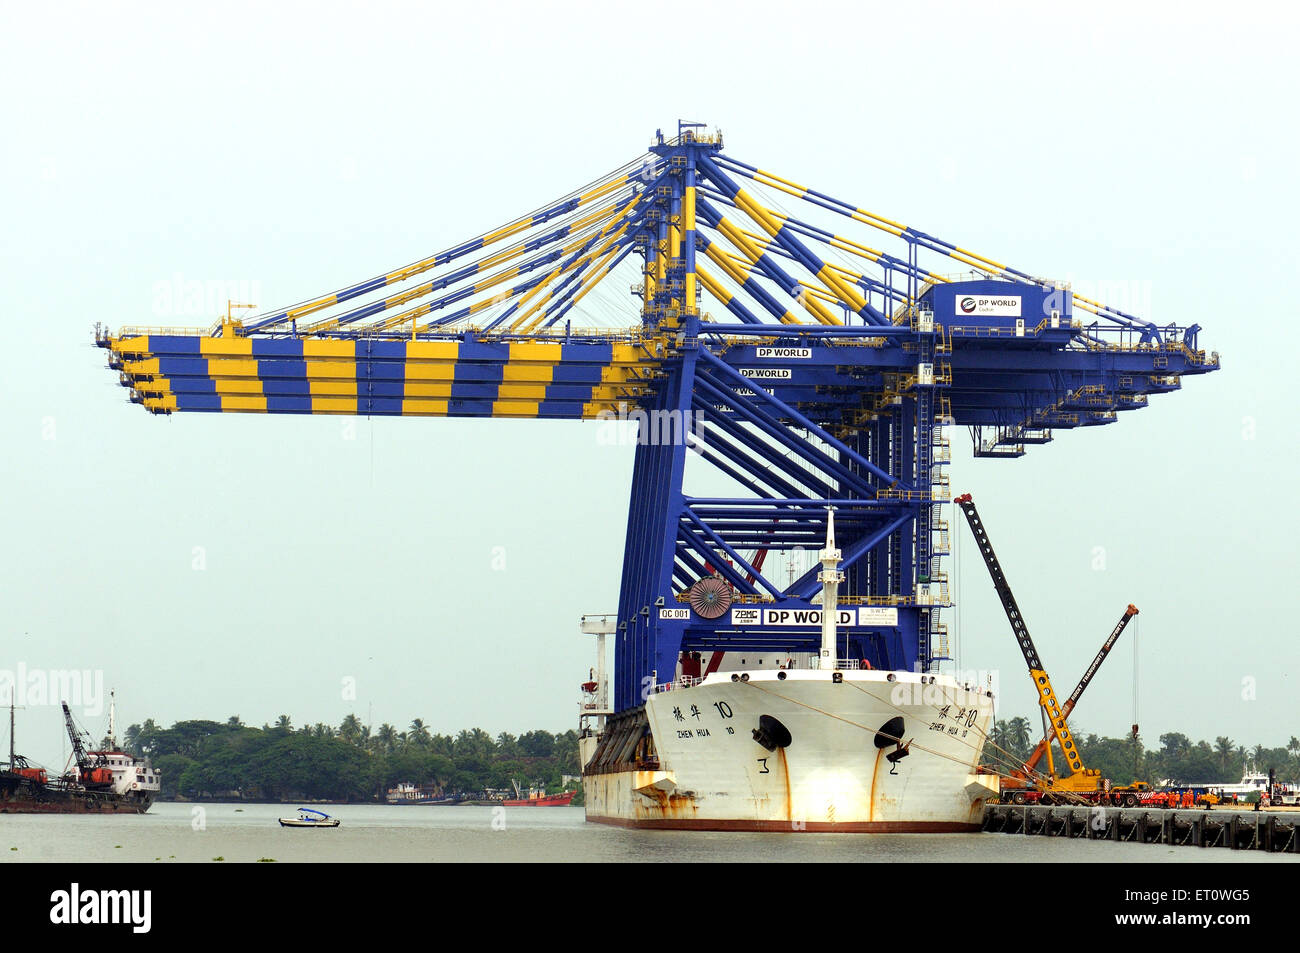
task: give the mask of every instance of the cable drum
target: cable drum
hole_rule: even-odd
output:
[[[706,578],[698,581],[690,587],[686,596],[693,611],[703,619],[715,619],[720,617],[730,609],[733,599],[732,588],[720,578]]]

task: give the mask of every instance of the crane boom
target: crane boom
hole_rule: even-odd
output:
[[[1133,616],[1140,611],[1130,603],[1070,696],[1062,706],[1062,718],[1067,719],[1074,709],[1079,699]],[[1043,738],[1025,762],[1025,770],[1031,773],[1048,750],[1049,738]]]
[[[963,494],[954,500],[966,517],[1023,655],[1039,695],[1039,703],[1046,716],[1051,733],[1056,739],[1069,766],[1071,775],[1091,778],[1098,773],[1085,769],[1062,710],[1033,642],[1026,624],[970,494]],[[1046,752],[1050,774],[1055,778],[1055,770],[1049,745]]]
[[[1075,705],[1126,627],[1133,616],[1137,615],[1140,611],[1133,604],[1129,604],[1118,622],[1062,708],[1067,716]]]
[[[62,702],[62,708],[65,718],[66,727],[72,747],[74,758],[78,768],[88,767],[88,758],[78,730],[75,725],[69,708],[66,702]]]

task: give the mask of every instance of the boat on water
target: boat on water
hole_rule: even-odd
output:
[[[306,808],[299,808],[295,818],[278,818],[280,826],[294,828],[337,828],[340,824],[340,820],[318,810]]]
[[[469,797],[463,794],[445,795],[439,789],[432,786],[422,786],[407,782],[402,782],[387,791],[386,800],[389,805],[411,805],[415,804],[441,806],[451,806],[465,803]]]
[[[111,697],[109,712],[109,728],[105,745],[95,747],[88,734],[77,726],[66,702],[62,706],[73,751],[70,763],[62,776],[51,778],[45,768],[35,765],[14,750],[14,704],[10,704],[10,758],[0,770],[0,813],[129,813],[142,814],[148,811],[160,791],[162,775],[145,760],[139,759],[118,747],[115,734],[115,699]]]
[[[506,799],[500,802],[503,806],[537,806],[541,807],[548,806],[569,806],[577,794],[576,789],[548,795],[543,792],[535,790],[529,792],[528,796],[520,796],[513,799]]]
[[[978,830],[985,804],[998,799],[999,780],[979,767],[984,740],[993,718],[993,692],[940,673],[876,670],[864,659],[839,657],[835,623],[847,610],[814,613],[822,635],[820,653],[744,650],[706,659],[683,654],[673,680],[645,687],[643,704],[616,712],[608,706],[604,639],[617,633],[611,617],[585,617],[582,631],[597,635],[597,665],[583,686],[579,739],[587,821],[637,828],[756,831],[859,832],[957,832]],[[827,523],[826,547],[821,553],[822,606],[837,606],[840,552],[835,546],[833,516]],[[758,643],[759,625],[746,630],[751,644]]]

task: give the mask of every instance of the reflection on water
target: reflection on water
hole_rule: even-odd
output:
[[[343,822],[338,829],[285,829],[276,819],[294,816],[296,805],[158,803],[145,815],[0,815],[0,858],[12,862],[210,862],[219,856],[227,862],[253,862],[265,857],[280,862],[394,861],[399,862],[516,861],[530,862],[839,861],[1021,862],[1068,860],[1078,862],[1167,862],[1284,861],[1283,855],[1084,841],[1017,835],[766,834],[633,831],[585,822],[582,808],[507,808],[364,805],[321,806]]]

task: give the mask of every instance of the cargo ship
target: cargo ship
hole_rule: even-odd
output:
[[[114,708],[110,702],[110,723],[106,744],[96,751],[86,744],[90,737],[76,726],[67,704],[63,704],[65,723],[72,743],[74,762],[62,776],[50,778],[47,771],[14,752],[14,705],[10,703],[10,758],[0,771],[0,813],[147,813],[160,790],[160,773],[149,764],[121,750],[115,739]]]
[[[822,643],[819,653],[729,653],[722,659],[683,658],[673,681],[647,687],[643,703],[618,713],[608,707],[604,639],[615,632],[609,617],[585,617],[582,630],[597,637],[597,664],[581,687],[580,742],[587,820],[626,827],[697,830],[811,832],[961,832],[978,830],[985,804],[998,799],[999,779],[977,767],[993,716],[993,692],[943,674],[872,669],[864,659],[837,658],[836,613],[821,612]],[[822,606],[837,606],[840,551],[835,547],[832,517],[821,556]]]

